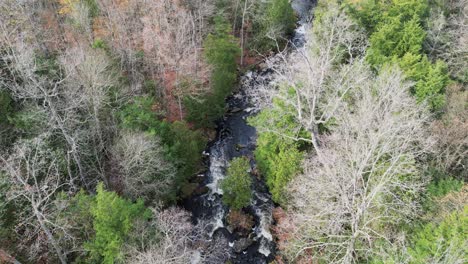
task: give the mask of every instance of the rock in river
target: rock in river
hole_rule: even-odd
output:
[[[236,253],[239,253],[243,251],[249,247],[253,242],[253,240],[249,238],[244,238],[244,237],[234,242],[233,248]]]

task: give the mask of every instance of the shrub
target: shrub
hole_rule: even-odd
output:
[[[97,38],[97,40],[96,38],[92,44],[92,48],[97,49],[107,49],[107,46],[104,40]]]
[[[444,196],[449,193],[453,191],[460,191],[463,186],[463,181],[456,179],[440,170],[432,168],[428,172],[432,179],[431,183],[427,187],[427,192],[429,196],[435,198]]]
[[[446,179],[442,179],[436,182],[432,182],[427,188],[428,193],[432,196],[437,197],[441,197],[453,191],[460,191],[463,186],[463,182],[455,179],[453,178],[448,178]]]
[[[466,241],[468,241],[468,206],[465,206],[462,211],[456,211],[449,215],[440,223],[430,223],[425,225],[418,231],[416,233],[411,240],[411,245],[408,250],[411,257],[411,263],[421,264],[426,263],[462,263],[468,257],[468,253],[466,247]]]
[[[85,2],[89,9],[89,13],[90,17],[94,18],[95,17],[99,14],[99,6],[96,1],[97,0],[86,0],[83,2]]]

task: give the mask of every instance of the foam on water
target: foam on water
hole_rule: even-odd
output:
[[[212,153],[210,156],[210,173],[211,183],[207,184],[207,187],[211,190],[211,194],[217,194],[222,195],[223,193],[222,189],[220,187],[221,180],[224,179],[225,175],[225,170],[227,165],[227,161],[225,157],[224,152],[220,151],[217,151],[220,153]]]

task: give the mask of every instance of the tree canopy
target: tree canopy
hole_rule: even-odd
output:
[[[248,159],[244,157],[240,157],[238,158],[234,158],[230,163],[226,173],[226,178],[222,180],[221,184],[221,188],[223,191],[223,202],[227,205],[234,209],[240,209],[249,205],[252,198],[252,193],[251,189],[252,181],[249,171],[250,171],[250,164]]]

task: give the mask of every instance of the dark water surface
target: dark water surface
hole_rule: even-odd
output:
[[[209,235],[213,237],[220,236],[228,240],[231,253],[230,261],[234,264],[238,263],[255,264],[269,263],[274,259],[276,248],[272,235],[269,230],[273,223],[272,210],[275,206],[271,199],[271,195],[263,180],[253,176],[253,198],[250,205],[243,210],[254,217],[255,224],[250,233],[242,236],[236,233],[232,233],[227,229],[226,217],[230,209],[221,202],[222,193],[220,182],[224,177],[229,161],[236,157],[245,156],[251,159],[251,165],[254,170],[253,152],[256,146],[256,130],[247,124],[247,118],[255,113],[254,108],[245,92],[249,89],[254,89],[261,83],[270,83],[272,76],[272,72],[269,68],[247,72],[241,78],[239,91],[227,99],[228,110],[223,119],[219,121],[216,138],[209,146],[206,152],[206,157],[207,172],[199,176],[203,178],[200,185],[208,187],[208,192],[200,195],[194,195],[184,202],[185,208],[192,212],[194,221],[204,220],[209,222]],[[296,46],[302,46],[305,42],[304,31],[309,22],[310,12],[315,0],[293,0],[292,5],[299,17],[298,26],[291,42]]]

